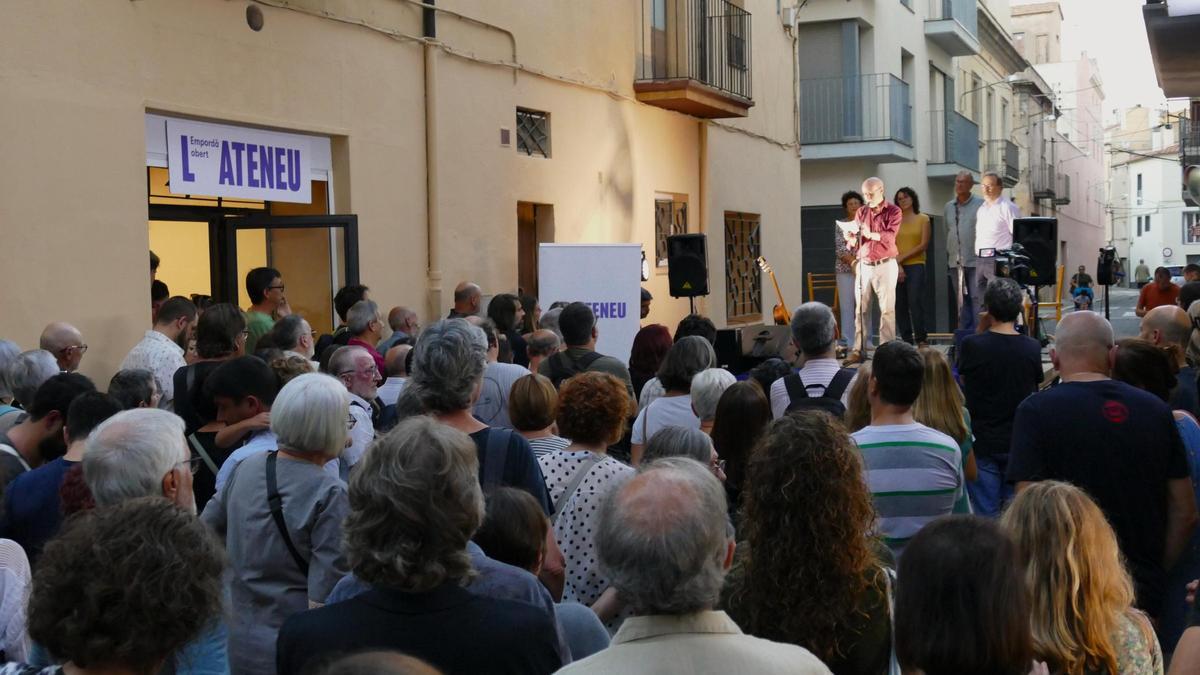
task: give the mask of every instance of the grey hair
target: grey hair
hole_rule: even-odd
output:
[[[602,507],[596,538],[599,565],[620,597],[639,615],[657,614],[680,615],[712,608],[717,602],[725,577],[724,562],[729,536],[726,495],[720,483],[707,466],[688,458],[670,457],[647,464],[639,474],[609,494]]]
[[[1015,321],[1022,311],[1023,305],[1023,298],[1021,286],[1014,280],[1006,277],[1002,277],[991,280],[984,291],[983,303],[988,313],[994,320],[1004,323]]]
[[[533,332],[527,340],[527,353],[531,356],[549,356],[559,351],[561,343],[561,338],[551,330],[545,329],[543,324],[543,328]]]
[[[371,356],[363,347],[355,345],[347,345],[338,348],[329,359],[328,368],[329,374],[339,378],[339,374],[356,368],[355,359],[359,353],[367,356]]]
[[[693,377],[701,371],[716,366],[716,357],[712,345],[702,336],[687,336],[674,343],[666,355],[657,373],[658,379],[666,390],[689,391]]]
[[[274,325],[271,331],[272,337],[272,343],[275,348],[286,351],[296,349],[305,331],[305,320],[297,314],[292,314],[278,320]]]
[[[0,339],[0,399],[11,398],[13,394],[8,378],[7,372],[9,367],[16,359],[19,355],[21,351],[19,347],[16,343],[9,340]]]
[[[368,583],[409,592],[426,592],[450,580],[462,582],[474,576],[467,544],[484,519],[484,501],[478,478],[477,446],[467,434],[421,415],[405,420],[375,442],[361,459],[359,469],[352,474],[349,487],[350,512],[343,526],[346,556],[354,574]]]
[[[710,437],[698,428],[674,426],[666,426],[655,433],[648,441],[642,455],[642,463],[645,464],[670,457],[685,457],[707,465],[711,462],[713,445]]]
[[[820,302],[811,301],[803,304],[795,311],[791,324],[793,340],[802,353],[809,356],[823,354],[831,348],[836,337],[836,320],[832,311],[828,306]]]
[[[280,447],[299,452],[321,454],[331,458],[341,454],[348,436],[349,394],[345,386],[335,378],[325,374],[307,373],[296,377],[285,384],[276,396],[271,408],[271,431],[275,433]]]
[[[190,454],[184,443],[185,424],[181,418],[168,411],[152,408],[138,408],[120,412],[99,425],[88,438],[82,465],[84,477],[97,505],[101,507],[140,497],[162,496],[162,478],[179,464],[187,460]]]
[[[461,319],[449,319],[435,322],[423,330],[414,348],[411,372],[404,391],[414,387],[412,393],[425,411],[443,413],[470,408],[472,397],[483,376],[487,357],[486,338],[482,330]]]
[[[6,378],[15,400],[27,408],[32,405],[37,389],[47,380],[61,372],[56,359],[50,351],[40,349],[22,352],[8,366]]]
[[[1003,182],[999,174],[993,171],[986,171],[981,174],[981,178],[980,180],[981,184],[986,178],[990,177],[994,179],[999,186],[1003,187]]]
[[[542,314],[539,320],[539,324],[541,328],[554,332],[561,340],[562,334],[559,325],[559,317],[563,308],[559,307],[547,310]]]
[[[347,318],[346,322],[349,333],[353,335],[360,335],[368,329],[370,322],[378,320],[379,316],[379,312],[377,303],[371,300],[361,300],[353,305],[347,313]]]
[[[974,175],[971,171],[967,170],[961,170],[956,174],[955,178],[967,177],[971,179],[972,183],[974,183]]]
[[[697,373],[693,378],[690,393],[693,410],[702,421],[709,421],[715,418],[716,411],[719,400],[726,389],[736,382],[736,377],[727,370],[720,368],[710,368]]]
[[[866,188],[868,186],[877,186],[881,189],[884,185],[883,181],[879,177],[873,176],[863,181],[862,187]]]

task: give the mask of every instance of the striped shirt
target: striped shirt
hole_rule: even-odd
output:
[[[923,527],[936,518],[956,512],[956,504],[965,489],[958,445],[950,436],[917,423],[907,425],[868,426],[852,435],[862,453],[866,481],[871,492],[878,517],[876,529],[897,558],[909,540]]]
[[[824,396],[825,390],[842,367],[839,361],[833,358],[818,358],[807,360],[801,368],[797,371],[806,387],[812,397]],[[769,395],[772,414],[775,419],[782,417],[786,413],[791,401],[783,378],[779,378],[771,385]],[[857,372],[847,386],[841,398],[843,405],[848,407],[848,397],[857,376]]]
[[[535,438],[527,438],[535,457],[539,459],[544,456],[552,452],[565,450],[571,443],[569,439],[564,438],[554,435]]]

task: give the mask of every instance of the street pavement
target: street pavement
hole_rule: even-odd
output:
[[[1134,314],[1139,291],[1135,289],[1116,287],[1110,287],[1108,317],[1113,326],[1116,339],[1138,336],[1141,320]],[[1052,305],[1041,304],[1039,312],[1043,322],[1043,331],[1049,335],[1053,335],[1057,324],[1055,309]],[[1096,289],[1096,300],[1092,309],[1101,314],[1105,313],[1104,292],[1103,286]],[[1073,302],[1066,300],[1062,306],[1062,314],[1064,315],[1074,310]]]

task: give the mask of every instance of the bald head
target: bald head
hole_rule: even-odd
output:
[[[403,344],[395,346],[388,350],[385,356],[386,374],[387,377],[407,377],[406,360],[408,355],[412,348],[411,345]]]
[[[394,331],[399,331],[407,334],[411,334],[410,327],[415,321],[416,315],[414,311],[406,307],[400,306],[396,306],[389,311],[387,319],[390,328]]]
[[[1114,334],[1110,323],[1101,315],[1094,312],[1074,312],[1065,316],[1059,323],[1051,356],[1057,369],[1064,376],[1080,372],[1093,372],[1108,373],[1111,367],[1110,354],[1114,344]]]
[[[482,295],[480,287],[473,282],[465,281],[459,283],[456,287],[454,293],[454,308],[457,313],[470,315],[479,313]]]
[[[867,205],[873,207],[877,206],[884,201],[884,183],[879,177],[870,177],[864,181],[861,187]]]
[[[1192,330],[1192,324],[1187,312],[1175,305],[1154,307],[1143,317],[1139,336],[1148,340],[1158,346],[1176,345],[1185,349]]]
[[[73,326],[64,322],[53,322],[46,326],[39,339],[39,347],[54,355],[62,371],[73,372],[77,370],[86,348],[81,332]]]
[[[546,357],[558,352],[561,342],[559,337],[554,331],[546,329],[539,329],[530,334],[529,338],[527,338],[527,352],[530,357],[538,356],[542,357]]]

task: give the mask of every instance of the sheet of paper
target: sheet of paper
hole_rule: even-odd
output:
[[[845,221],[839,221],[841,220],[835,222],[844,235],[856,235],[859,231],[859,224],[857,220]]]

